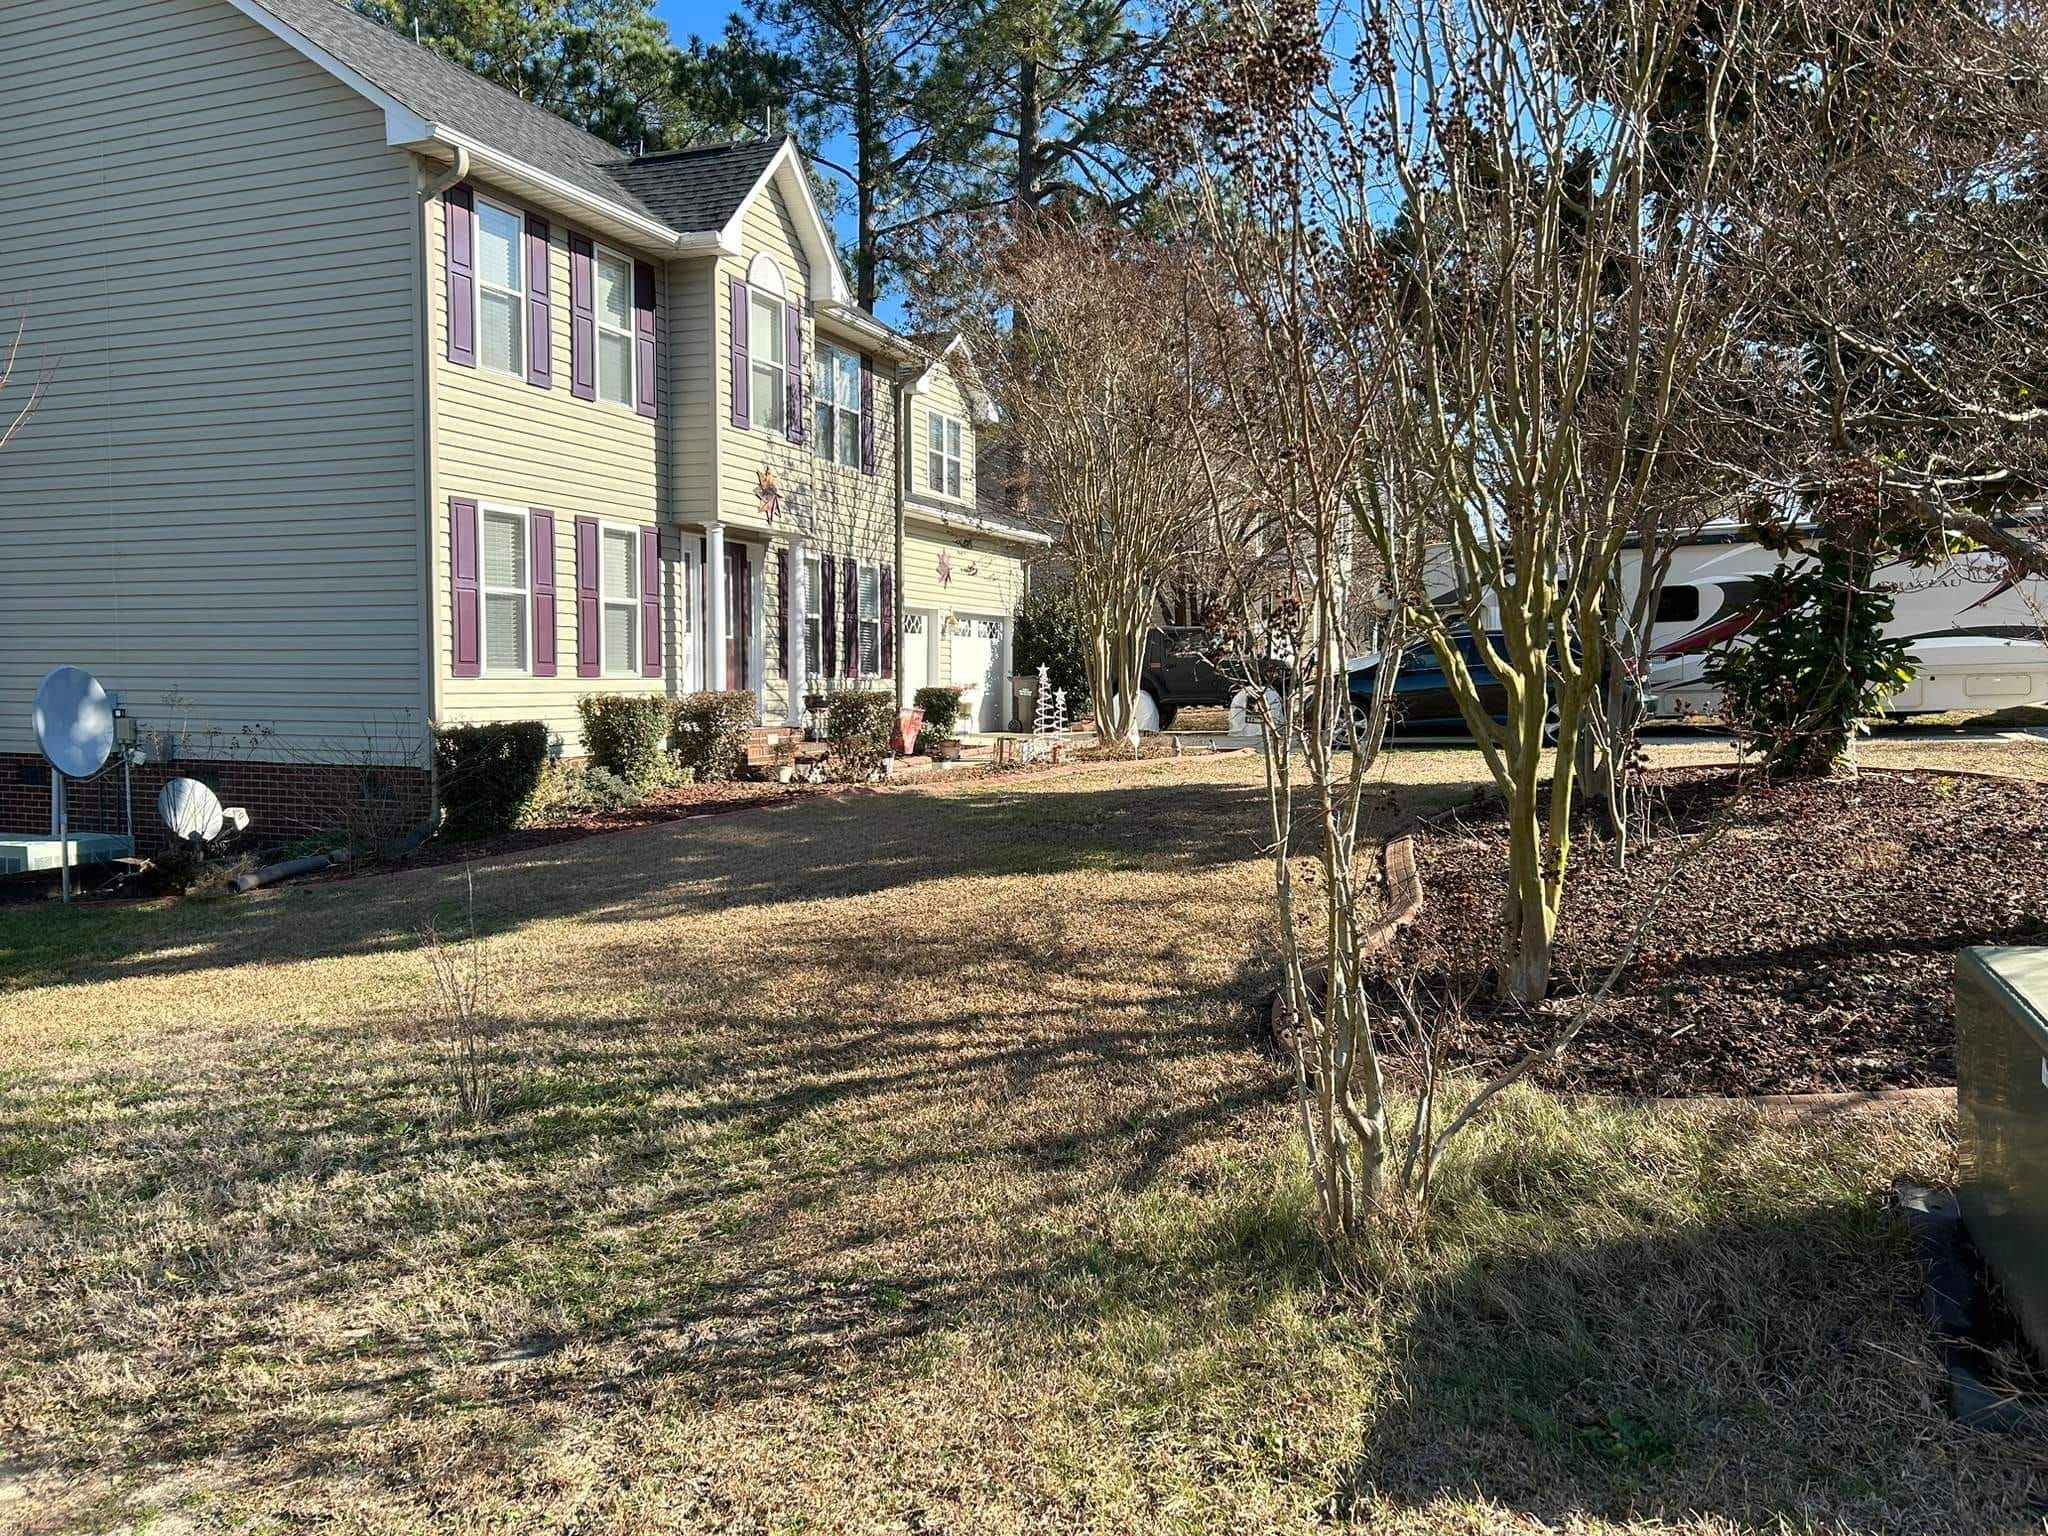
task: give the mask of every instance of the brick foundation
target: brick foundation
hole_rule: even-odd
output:
[[[137,851],[152,852],[164,847],[168,837],[156,812],[156,799],[164,783],[172,777],[192,777],[212,787],[224,806],[247,808],[251,818],[248,840],[259,847],[335,829],[370,838],[399,836],[424,820],[431,803],[430,775],[422,768],[399,766],[384,768],[228,760],[149,763],[131,771]],[[42,835],[50,826],[50,768],[38,754],[0,754],[0,829]],[[123,776],[117,759],[95,780],[71,783],[67,793],[71,826],[80,832],[124,832]]]

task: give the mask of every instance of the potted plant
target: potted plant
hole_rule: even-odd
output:
[[[935,762],[959,761],[960,745],[955,734],[960,711],[960,689],[940,686],[923,688],[916,691],[913,702],[922,712],[922,728],[920,738],[925,750]]]

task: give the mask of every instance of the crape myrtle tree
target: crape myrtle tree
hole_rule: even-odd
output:
[[[1162,586],[1199,546],[1205,523],[1193,429],[1184,409],[1185,370],[1173,366],[1169,339],[1184,330],[1186,253],[1173,245],[1146,240],[1108,222],[1044,214],[989,222],[980,245],[982,276],[998,305],[970,327],[977,368],[1000,409],[1007,443],[1028,479],[1068,566],[1095,727],[1103,743],[1125,743],[1135,736],[1144,644]]]
[[[1558,14],[1513,3],[1482,20],[1430,6],[1375,3],[1337,11],[1294,0],[1242,5],[1171,53],[1155,116],[1176,158],[1175,185],[1194,251],[1188,339],[1174,341],[1219,542],[1241,547],[1232,640],[1253,657],[1277,640],[1295,662],[1285,709],[1266,704],[1268,792],[1285,995],[1294,1028],[1301,1123],[1325,1231],[1351,1241],[1384,1217],[1424,1202],[1447,1147],[1510,1083],[1566,1050],[1589,1004],[1561,1011],[1544,1044],[1459,1094],[1445,1095],[1439,1069],[1454,1007],[1369,983],[1376,887],[1369,861],[1373,773],[1404,639],[1423,634],[1450,660],[1457,625],[1482,626],[1482,603],[1509,612],[1522,633],[1494,647],[1504,671],[1519,665],[1525,715],[1484,738],[1516,818],[1542,831],[1533,781],[1547,696],[1589,686],[1606,633],[1602,582],[1642,502],[1657,432],[1690,372],[1696,343],[1664,336],[1700,257],[1646,248],[1650,235],[1623,230],[1644,189],[1610,192],[1603,177],[1642,177],[1641,163],[1559,99],[1569,79],[1525,77]],[[1467,136],[1445,121],[1420,134],[1406,113],[1434,89],[1461,103]],[[1346,658],[1376,641],[1384,657],[1372,699],[1354,699]],[[1398,1114],[1384,1059],[1390,1044],[1417,1070],[1415,1100]],[[1492,172],[1474,164],[1494,111],[1523,125],[1496,138]],[[1468,671],[1451,673],[1476,732],[1482,725]],[[1638,83],[1659,57],[1649,39],[1630,39]],[[1561,635],[1575,654],[1562,664],[1545,654]],[[1569,177],[1539,175],[1531,163],[1545,156]],[[1546,68],[1589,68],[1578,56]]]
[[[1593,25],[1567,0],[1359,0],[1350,133],[1377,158],[1394,212],[1381,245],[1387,271],[1371,321],[1387,352],[1382,455],[1356,488],[1415,629],[1431,642],[1506,810],[1510,866],[1501,917],[1503,992],[1526,1005],[1546,998],[1570,858],[1578,751],[1612,653],[1614,570],[1651,497],[1672,426],[1700,396],[1727,334],[1713,201],[1723,163],[1713,130],[1675,183],[1654,150],[1651,111],[1674,60],[1691,0],[1616,0]],[[1468,633],[1506,696],[1506,720],[1489,719],[1457,640]],[[1726,0],[1731,39],[1703,84],[1711,99],[1723,92],[1746,15],[1746,0]]]
[[[1221,660],[1234,666],[1266,733],[1265,777],[1284,995],[1295,1048],[1297,1107],[1322,1228],[1349,1243],[1404,1195],[1424,1189],[1437,1160],[1427,1100],[1397,1144],[1385,1054],[1390,1022],[1369,994],[1365,967],[1377,900],[1371,787],[1397,668],[1383,665],[1372,705],[1355,715],[1346,660],[1378,639],[1396,657],[1400,641],[1381,622],[1402,607],[1358,518],[1352,486],[1380,456],[1378,396],[1388,383],[1384,344],[1373,328],[1382,265],[1367,200],[1366,163],[1331,95],[1323,20],[1308,3],[1231,8],[1216,26],[1183,32],[1170,51],[1152,111],[1194,262],[1186,334],[1161,349],[1182,377],[1209,527],[1211,589],[1224,597],[1212,629]],[[1280,703],[1265,689],[1264,660],[1277,651],[1290,661],[1288,696]]]

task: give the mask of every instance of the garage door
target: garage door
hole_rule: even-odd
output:
[[[964,727],[978,732],[1004,729],[1005,679],[1002,673],[1004,619],[993,616],[959,615],[950,645],[950,685],[963,689]]]

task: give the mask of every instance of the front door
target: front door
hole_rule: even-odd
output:
[[[725,632],[727,689],[737,691],[750,691],[752,687],[749,665],[752,627],[752,588],[750,555],[745,545],[728,544],[725,549]]]

